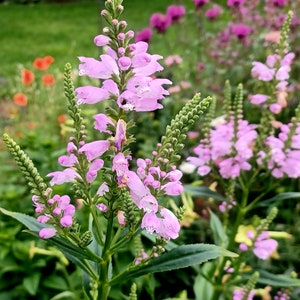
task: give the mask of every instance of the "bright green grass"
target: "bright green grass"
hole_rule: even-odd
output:
[[[100,33],[102,27],[106,25],[101,19],[99,13],[105,1],[102,0],[95,1],[84,1],[76,3],[60,4],[14,5],[0,5],[0,77],[7,77],[16,75],[16,66],[21,63],[29,68],[34,58],[49,55],[55,57],[55,65],[62,70],[66,62],[70,62],[75,67],[78,63],[77,56],[87,56],[96,57],[98,54],[98,49],[93,44],[93,40],[94,36]],[[138,30],[148,25],[148,21],[152,12],[159,11],[164,12],[167,6],[173,2],[172,0],[124,0],[125,11],[123,17],[128,23],[128,29]]]

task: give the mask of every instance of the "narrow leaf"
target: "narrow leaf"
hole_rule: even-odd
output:
[[[217,258],[221,256],[237,257],[238,255],[232,252],[226,250],[220,247],[214,245],[204,244],[193,244],[189,245],[185,245],[179,246],[164,254],[152,260],[147,264],[143,266],[137,266],[132,269],[130,269],[112,279],[111,285],[121,282],[121,281],[151,273],[168,271],[187,267],[203,263],[209,260]]]
[[[277,203],[281,201],[287,200],[300,199],[300,192],[285,192],[287,193],[282,193],[275,196],[269,199],[262,201],[257,205],[262,207],[269,206],[273,204]]]
[[[226,247],[228,242],[228,239],[221,222],[217,215],[215,214],[210,210],[209,209],[210,217],[210,226],[214,236],[214,243],[220,246]]]
[[[263,284],[279,287],[300,287],[300,279],[290,277],[284,274],[273,274],[263,270],[259,270],[259,274],[258,282]]]

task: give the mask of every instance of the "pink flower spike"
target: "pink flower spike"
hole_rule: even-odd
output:
[[[53,177],[50,182],[50,185],[62,184],[64,183],[71,182],[75,181],[76,178],[80,178],[80,177],[76,172],[76,171],[70,168],[67,168],[66,170],[53,172],[48,174],[47,177]]]
[[[99,140],[101,141],[96,141],[88,143],[81,147],[78,151],[80,153],[85,153],[86,156],[89,161],[90,161],[100,156],[108,150],[110,146],[110,142],[105,140]]]
[[[44,228],[40,230],[39,233],[39,237],[44,239],[48,239],[56,235],[57,231],[55,228]]]
[[[94,38],[94,42],[96,46],[104,46],[108,44],[110,44],[108,43],[112,40],[107,36],[103,35],[99,35]]]

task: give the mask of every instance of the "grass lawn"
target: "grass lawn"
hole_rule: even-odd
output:
[[[7,77],[16,75],[16,68],[17,64],[22,64],[29,67],[34,58],[50,55],[55,58],[55,65],[62,70],[66,62],[70,62],[74,66],[78,65],[77,55],[96,57],[99,52],[92,42],[95,35],[99,34],[104,24],[99,15],[101,9],[103,8],[104,0],[93,1],[85,1],[61,4],[45,4],[47,3],[32,5],[0,5],[0,59],[1,63],[0,72],[0,77]],[[164,12],[167,6],[174,2],[171,0],[155,0],[151,1],[147,0],[124,0],[123,4],[125,7],[124,17],[128,23],[130,29],[138,30],[148,25],[148,21],[152,12],[159,11]]]

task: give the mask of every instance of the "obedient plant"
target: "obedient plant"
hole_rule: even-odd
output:
[[[189,156],[186,163],[190,163],[196,170],[197,174],[206,179],[213,181],[222,195],[215,193],[207,194],[221,202],[216,205],[219,210],[217,214],[210,212],[210,224],[216,243],[224,246],[229,250],[239,252],[240,256],[237,260],[221,259],[217,262],[208,263],[199,273],[200,286],[196,287],[197,299],[219,299],[250,300],[260,293],[256,287],[266,284],[275,288],[282,287],[291,287],[289,293],[292,294],[292,287],[298,287],[300,284],[291,271],[290,276],[277,276],[261,269],[259,261],[265,261],[267,266],[272,257],[276,258],[279,243],[276,238],[288,237],[287,233],[270,231],[270,227],[278,212],[275,203],[279,203],[279,199],[299,197],[299,193],[295,192],[277,194],[277,188],[281,183],[281,179],[298,179],[300,175],[299,154],[300,147],[299,140],[299,102],[285,124],[280,114],[287,106],[289,79],[294,53],[290,52],[288,40],[289,26],[292,16],[290,11],[282,28],[278,48],[274,53],[268,55],[266,64],[256,61],[252,63],[251,75],[256,81],[254,88],[255,92],[246,101],[252,105],[249,110],[258,114],[260,118],[250,118],[257,122],[252,124],[247,119],[243,88],[241,84],[236,88],[234,98],[229,82],[225,84],[222,116],[216,119],[216,103],[212,102],[203,124],[202,136],[198,145],[193,149],[194,155]],[[267,206],[269,202],[264,203],[269,194],[273,196],[274,201],[271,208],[267,212],[267,218],[262,218],[260,210],[263,206]],[[196,195],[203,196],[206,191],[189,187]],[[288,295],[279,290],[278,295],[284,294],[289,300]],[[245,271],[248,266],[249,272]]]
[[[42,178],[30,159],[8,135],[4,134],[3,139],[27,181],[33,195],[32,200],[37,219],[26,215],[1,209],[2,212],[15,218],[27,226],[30,232],[53,244],[83,270],[83,291],[86,299],[108,299],[111,287],[138,276],[194,265],[219,256],[235,255],[218,246],[197,244],[180,246],[168,241],[178,238],[180,230],[180,211],[174,212],[168,208],[168,198],[182,194],[183,188],[181,181],[182,172],[176,167],[188,130],[208,108],[212,98],[201,99],[199,94],[186,104],[167,128],[166,132],[149,158],[134,158],[130,146],[136,141],[130,132],[134,124],[131,112],[150,112],[163,108],[163,99],[168,93],[164,86],[172,84],[169,79],[155,78],[155,73],[162,70],[160,63],[161,55],[149,55],[147,42],[132,42],[135,33],[127,28],[127,22],[119,18],[123,10],[122,0],[108,0],[100,15],[107,21],[107,27],[103,28],[103,33],[95,37],[94,44],[104,50],[99,59],[80,56],[79,75],[100,80],[98,86],[84,86],[74,89],[71,77],[71,66],[67,64],[65,70],[65,94],[68,101],[69,116],[73,121],[74,130],[66,146],[66,154],[57,158],[61,169],[48,173],[47,178]],[[137,250],[137,255],[129,265],[118,271],[114,269],[114,257],[141,233],[155,243],[148,252],[142,248]],[[84,120],[80,111],[90,104],[98,108],[99,102],[107,106],[104,111],[99,111],[93,116],[93,120]],[[74,199],[79,199],[89,212],[85,221],[77,219],[77,209]],[[61,195],[57,192],[56,185],[71,184],[74,193]],[[96,139],[91,140],[85,127],[86,122],[95,122]],[[134,286],[128,293],[134,298]]]

